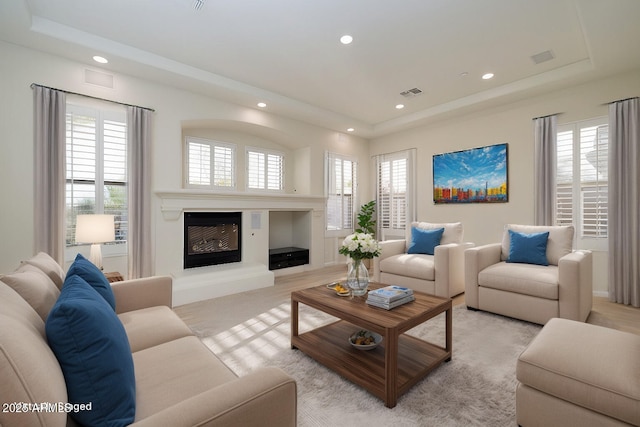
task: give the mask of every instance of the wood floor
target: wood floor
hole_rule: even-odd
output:
[[[213,333],[225,331],[281,304],[289,304],[291,291],[327,283],[336,280],[344,279],[346,275],[346,268],[343,264],[307,272],[276,277],[275,286],[193,303],[181,306],[175,308],[176,313],[191,327],[198,329],[206,329]],[[629,332],[640,335],[640,309],[620,304],[613,303],[602,297],[594,297],[592,311],[586,322]],[[454,305],[464,304],[464,293],[454,298]]]

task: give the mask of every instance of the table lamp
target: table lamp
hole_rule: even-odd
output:
[[[92,215],[78,215],[76,225],[76,243],[91,243],[89,260],[97,266],[101,271],[103,267],[102,264],[101,243],[109,242],[115,240],[115,236],[114,215],[90,214]]]

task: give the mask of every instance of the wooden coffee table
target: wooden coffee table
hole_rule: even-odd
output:
[[[291,293],[291,347],[296,348],[337,373],[382,399],[387,407],[394,408],[398,398],[444,361],[450,361],[452,356],[452,300],[414,291],[416,301],[388,310],[367,305],[364,297],[340,297],[332,290],[323,285]],[[434,317],[446,311],[446,330],[444,347],[404,334],[408,330]],[[299,334],[299,302],[341,319],[333,323]],[[364,351],[353,348],[348,340],[351,334],[361,329],[366,329],[383,335],[383,342],[373,350]],[[370,290],[384,285],[371,284]]]

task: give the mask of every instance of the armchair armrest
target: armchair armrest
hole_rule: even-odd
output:
[[[591,310],[593,297],[592,284],[592,252],[587,250],[575,251],[564,256],[558,261],[559,301],[559,317],[584,322],[587,318]]]
[[[297,387],[295,381],[282,370],[275,367],[265,367],[233,381],[221,385],[163,410],[147,418],[135,422],[130,426],[137,427],[167,425],[179,427],[184,426],[295,426],[297,421]]]
[[[379,244],[381,248],[381,252],[379,256],[372,259],[373,273],[373,282],[380,282],[380,261],[391,256],[405,253],[406,249],[406,242],[403,238],[402,240],[392,240],[380,241]]]
[[[464,253],[466,249],[472,248],[475,245],[469,241],[464,243],[453,243],[435,246],[434,254],[435,276],[435,294],[446,298],[457,295],[464,292]]]
[[[118,314],[144,308],[163,305],[172,308],[172,278],[169,276],[154,276],[152,277],[134,279],[111,283],[116,302],[116,311]]]
[[[494,243],[471,248],[464,251],[464,265],[465,299],[467,307],[479,308],[478,297],[478,274],[483,270],[489,266],[500,262],[502,248],[501,243]]]

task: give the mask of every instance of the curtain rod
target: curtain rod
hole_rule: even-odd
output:
[[[68,94],[76,95],[107,102],[113,103],[125,106],[141,108],[148,110],[155,113],[155,110],[151,108],[138,106],[136,105],[121,102],[93,96],[79,93],[66,90],[59,89],[43,85],[33,83],[29,86],[33,89],[34,86],[36,86],[48,89],[54,90]]]
[[[543,118],[550,117],[562,114],[564,113],[553,113],[555,114],[551,114],[537,117],[532,118],[532,120],[542,119]]]
[[[620,102],[622,102],[634,99],[638,99],[638,97],[629,97],[629,98],[612,101],[601,105],[608,105]]]

